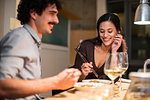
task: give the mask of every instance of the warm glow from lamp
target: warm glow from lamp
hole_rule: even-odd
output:
[[[150,7],[147,0],[140,0],[140,5],[137,7],[135,15],[134,24],[141,25],[146,25],[150,24]]]
[[[134,24],[141,25],[146,25],[150,24],[150,21],[137,21],[135,22],[134,23]]]

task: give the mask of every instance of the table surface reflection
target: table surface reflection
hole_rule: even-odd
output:
[[[81,96],[74,93],[78,91],[77,89],[73,88],[71,89],[70,89],[59,94],[55,95],[54,96],[45,98],[44,100],[81,100]],[[121,91],[118,95],[111,99],[114,100],[123,100],[124,97],[130,84],[128,83],[122,83],[122,88],[125,89]]]

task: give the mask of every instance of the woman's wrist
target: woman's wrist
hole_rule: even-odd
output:
[[[112,53],[117,53],[116,49],[114,52],[112,49]]]

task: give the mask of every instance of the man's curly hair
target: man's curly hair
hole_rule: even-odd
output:
[[[19,19],[22,25],[28,23],[30,19],[30,11],[33,10],[39,15],[41,15],[43,11],[44,10],[48,7],[49,3],[50,5],[55,4],[56,4],[56,6],[58,10],[61,9],[61,6],[59,1],[57,0],[20,0],[20,2],[18,6],[17,13],[18,11],[17,17],[18,21]]]

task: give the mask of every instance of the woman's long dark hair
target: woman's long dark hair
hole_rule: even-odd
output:
[[[107,13],[103,15],[98,19],[97,24],[97,39],[96,44],[101,44],[102,42],[102,40],[100,38],[99,31],[99,27],[102,22],[107,21],[111,21],[115,26],[117,31],[121,31],[120,22],[120,20],[118,16],[112,13]]]
[[[100,38],[99,31],[99,27],[102,22],[106,21],[110,21],[114,24],[117,31],[121,31],[120,20],[118,16],[112,13],[107,13],[103,15],[98,19],[97,24],[97,37],[93,39],[89,40],[92,42],[96,45],[101,45],[102,44],[102,40]],[[120,48],[123,49],[120,51],[126,51],[126,43],[124,39],[123,40],[122,44]],[[121,32],[120,33],[121,35]]]

